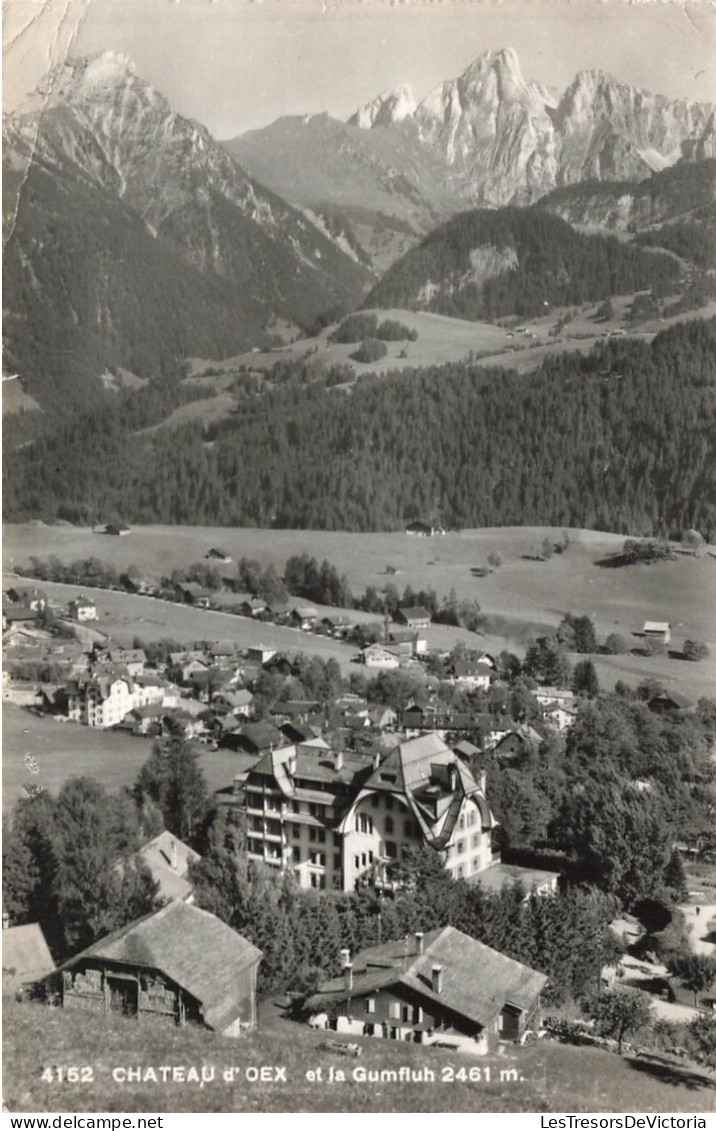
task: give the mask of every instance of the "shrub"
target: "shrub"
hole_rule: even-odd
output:
[[[352,360],[363,363],[368,363],[379,360],[387,354],[387,346],[382,342],[373,338],[368,338],[362,342],[356,351],[350,355]]]
[[[489,565],[496,569],[499,569],[503,563],[503,559],[501,554],[497,551],[492,551],[488,556],[487,560]]]
[[[620,633],[609,633],[605,641],[605,648],[608,653],[613,655],[617,655],[626,653],[628,649],[627,641]]]
[[[692,661],[699,661],[709,657],[709,647],[702,641],[688,639],[684,641],[682,653],[685,659]]]
[[[329,341],[339,343],[348,343],[361,342],[364,338],[376,338],[378,329],[378,318],[373,314],[358,313],[347,316],[329,337]]]

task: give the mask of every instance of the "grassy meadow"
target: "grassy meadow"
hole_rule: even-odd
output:
[[[601,1050],[572,1047],[549,1041],[525,1048],[508,1047],[498,1056],[474,1057],[368,1038],[349,1038],[362,1048],[356,1060],[319,1048],[326,1036],[281,1018],[270,1003],[259,1008],[259,1031],[233,1042],[203,1030],[167,1028],[151,1019],[95,1018],[39,1004],[4,999],[5,1029],[4,1097],[8,1111],[238,1112],[510,1112],[594,1111],[623,1112],[710,1112],[716,1103],[713,1079],[702,1072],[623,1058]],[[195,1083],[124,1083],[113,1079],[113,1069],[157,1068],[164,1065],[213,1070],[214,1079],[202,1087]],[[404,1082],[363,1082],[352,1078],[354,1070],[432,1069],[436,1078]],[[75,1084],[42,1081],[45,1066],[70,1065],[90,1067],[93,1079]],[[247,1067],[285,1067],[286,1081],[246,1082]],[[465,1081],[453,1078],[469,1068],[480,1068],[481,1080]],[[345,1074],[345,1081],[327,1082],[331,1070]],[[323,1081],[308,1078],[320,1068]]]
[[[541,527],[511,527],[467,530],[433,538],[413,537],[402,532],[361,534],[340,532],[155,526],[134,527],[128,537],[112,538],[68,525],[31,524],[5,527],[5,569],[25,565],[31,555],[47,558],[53,553],[64,562],[93,555],[122,569],[132,564],[156,578],[202,559],[211,547],[221,547],[236,561],[243,555],[282,571],[289,556],[302,552],[329,561],[346,575],[355,593],[392,582],[401,593],[407,584],[416,589],[432,586],[441,598],[454,590],[458,597],[476,599],[488,618],[485,634],[471,641],[489,650],[507,648],[520,653],[529,637],[555,628],[566,611],[592,616],[600,638],[618,631],[637,649],[644,620],[666,620],[672,624],[672,648],[677,652],[686,637],[706,641],[712,657],[699,663],[633,654],[594,657],[602,687],[610,687],[619,679],[635,684],[652,675],[690,697],[716,696],[716,557],[709,552],[699,559],[682,553],[672,562],[616,568],[602,564],[624,544],[622,535],[572,529],[569,551],[546,562],[530,560],[545,536],[556,540],[562,532]],[[181,640],[216,638],[309,651],[348,665],[354,652],[340,642],[230,616],[142,598],[97,591],[102,618],[98,626],[122,643],[129,643],[135,634],[150,639],[166,635]],[[428,631],[429,643],[441,648],[472,635],[460,630],[434,627]],[[480,579],[472,574],[494,550],[502,554],[503,567]],[[73,587],[44,585],[49,592],[66,601]],[[236,564],[219,567],[233,573]]]
[[[73,723],[58,723],[48,716],[41,717],[14,705],[4,703],[2,723],[3,750],[2,767],[3,811],[9,811],[21,795],[24,786],[40,785],[52,795],[56,795],[67,779],[77,775],[90,776],[100,781],[111,793],[133,784],[141,767],[150,755],[152,740],[147,737],[136,737],[122,732],[88,727]],[[246,767],[246,755],[221,749],[215,751],[197,743],[195,748],[210,791],[229,787],[236,773]],[[28,753],[36,759],[38,773],[31,773],[24,762]]]

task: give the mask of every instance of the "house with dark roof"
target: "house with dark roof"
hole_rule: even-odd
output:
[[[317,623],[318,617],[318,612],[314,606],[307,604],[301,604],[293,607],[290,616],[290,622],[293,626],[305,631],[313,629]]]
[[[502,1041],[518,1041],[528,1029],[540,1027],[540,996],[549,980],[544,974],[512,959],[449,925],[363,950],[351,961],[349,951],[342,951],[343,968],[340,976],[323,982],[305,1004],[313,1014],[313,1022],[337,1031],[450,1048],[479,1055],[487,1053]]]
[[[273,749],[280,747],[286,743],[279,729],[271,723],[263,722],[248,723],[235,732],[231,733],[225,733],[222,739],[222,745],[230,749],[240,750],[258,757]]]
[[[117,1014],[136,1017],[140,1024],[143,1018],[163,1019],[168,1025],[193,1023],[205,1026],[227,1036],[236,1036],[257,1024],[256,994],[257,972],[263,953],[215,916],[177,899],[159,910],[134,921],[94,943],[62,965],[50,979],[57,987],[63,1008],[101,1015]]]
[[[41,981],[54,970],[55,966],[40,925],[34,923],[4,928],[2,932],[2,972],[3,990],[22,991]]]
[[[473,690],[477,689],[488,691],[491,682],[495,677],[494,669],[488,664],[474,657],[464,657],[454,661],[449,670],[451,681],[462,688]]]
[[[429,627],[432,619],[429,611],[422,607],[407,607],[398,609],[395,615],[395,621],[401,624],[412,630],[424,629]]]
[[[501,763],[510,763],[537,751],[542,741],[542,736],[528,724],[520,724],[497,742],[494,747],[495,754]]]
[[[212,561],[218,561],[224,563],[228,563],[232,561],[231,556],[222,549],[214,547],[212,548],[205,554],[205,558]]]
[[[654,713],[659,714],[679,712],[688,712],[693,706],[693,702],[685,695],[677,691],[664,691],[651,698],[648,702],[649,709]]]

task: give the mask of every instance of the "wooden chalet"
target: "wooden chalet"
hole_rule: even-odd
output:
[[[335,1030],[427,1045],[436,1044],[478,1054],[489,1052],[500,1041],[519,1041],[527,1028],[539,1026],[540,998],[548,977],[453,928],[449,926],[364,950],[351,962],[348,950],[343,952],[343,970],[341,976],[322,983],[306,1004],[313,1013],[313,1024]]]
[[[177,899],[157,911],[132,922],[102,939],[63,964],[50,980],[57,984],[62,1007],[99,1015],[120,1014],[131,1016],[163,1018],[167,1024],[199,1023],[226,1036],[236,1036],[257,1024],[256,991],[257,974],[262,952],[212,914]]]

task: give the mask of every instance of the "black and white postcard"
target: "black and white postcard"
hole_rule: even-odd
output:
[[[4,1102],[7,1113],[130,1113],[123,1126],[162,1128],[165,1113],[368,1112],[534,1113],[548,1123],[553,1113],[648,1113],[654,1126],[705,1128],[716,1092],[716,4],[617,0],[6,0],[3,6],[3,922]]]

